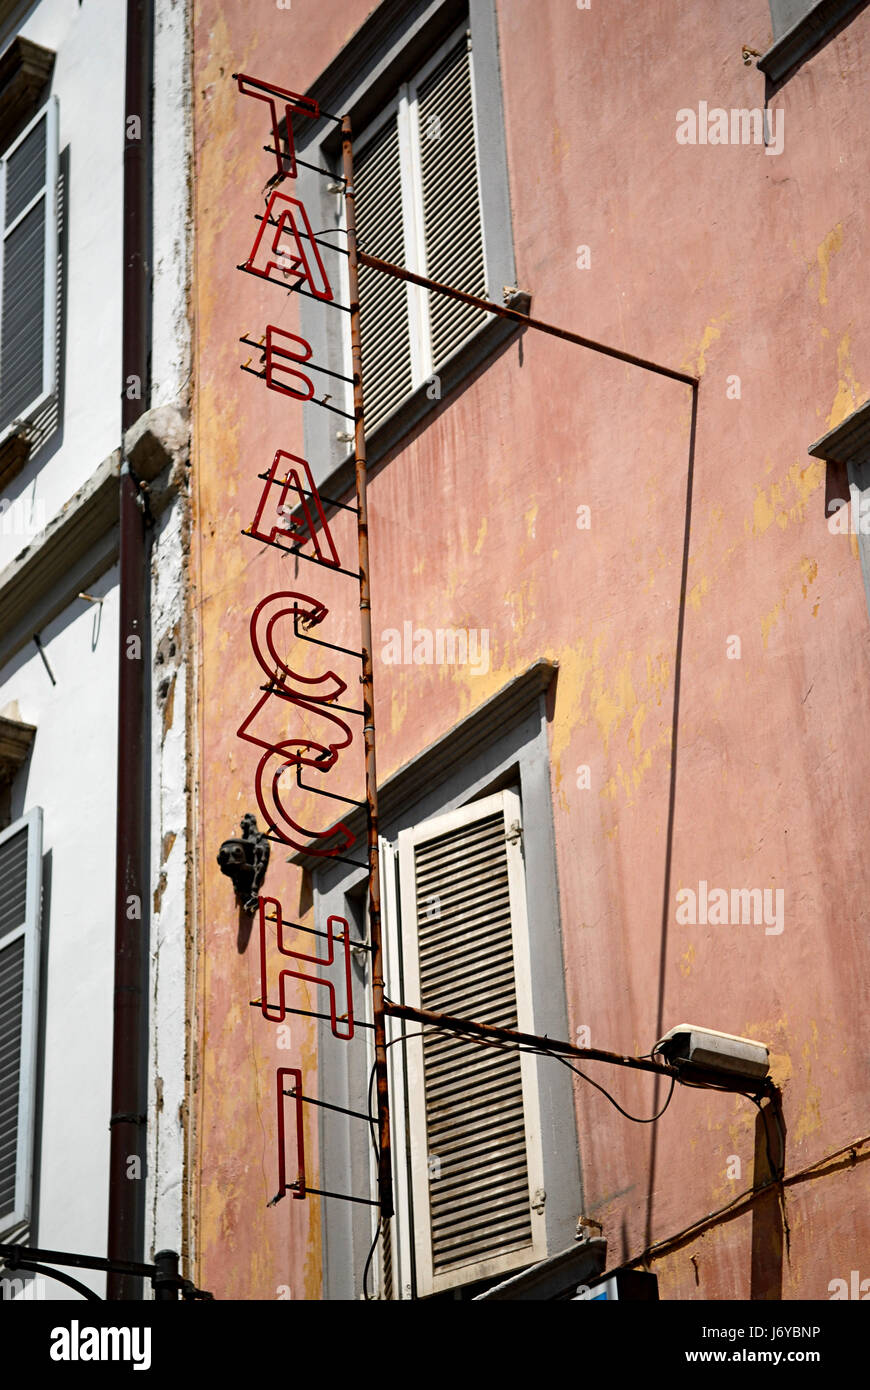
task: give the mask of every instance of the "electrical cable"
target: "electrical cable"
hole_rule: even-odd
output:
[[[464,1040],[478,1045],[494,1047],[513,1052],[524,1052],[528,1054],[554,1058],[562,1063],[578,1076],[600,1091],[619,1112],[631,1122],[642,1124],[652,1123],[663,1116],[673,1097],[677,1076],[673,1074],[667,1098],[664,1105],[657,1115],[650,1117],[636,1117],[628,1113],[605,1088],[581,1071],[560,1054],[545,1048],[536,1048],[512,1044],[507,1040],[494,1040],[468,1035]],[[369,1082],[368,1098],[369,1102],[369,1113],[371,1113],[371,1086],[374,1073],[374,1067]],[[406,1037],[399,1037],[391,1042],[406,1041]],[[438,1030],[454,1036],[453,1030]],[[693,1083],[704,1089],[703,1083]],[[709,1089],[725,1089],[713,1086]],[[437,1025],[428,1025],[437,1030]],[[407,1035],[422,1037],[421,1033],[416,1035]]]
[[[373,1063],[370,1074],[367,1092],[367,1110],[370,1117],[372,1113],[372,1088],[376,1073],[377,1064]],[[372,1143],[376,1161],[380,1160],[380,1153],[374,1121],[370,1118],[369,1126]],[[401,1035],[387,1042],[387,1049],[397,1043],[424,1036],[420,1033]]]
[[[635,1117],[622,1108],[606,1089],[583,1073],[560,1054],[552,1053],[546,1055],[554,1056],[574,1073],[601,1092],[620,1113],[631,1122],[642,1124],[650,1124],[662,1117],[668,1108],[673,1096],[677,1079],[675,1075],[671,1077],[671,1082],[667,1098],[662,1108],[657,1114],[647,1118]]]
[[[365,1301],[377,1301],[369,1296],[367,1283],[370,1266],[380,1237],[383,1218],[379,1217],[375,1234],[365,1265],[363,1275],[363,1296]]]

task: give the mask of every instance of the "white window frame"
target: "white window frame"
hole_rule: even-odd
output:
[[[36,807],[14,822],[0,834],[0,846],[23,830],[27,831],[26,905],[24,922],[0,939],[0,953],[23,936],[25,940],[22,1000],[21,1053],[19,1069],[19,1084],[15,1198],[13,1211],[3,1221],[0,1231],[1,1238],[28,1224],[31,1216],[35,1127],[39,979],[41,948],[41,907],[43,816],[42,809]]]
[[[409,1041],[388,1047],[396,1209],[393,1225],[394,1298],[409,1298],[414,1268],[417,1297],[436,1294],[507,1273],[547,1257],[546,1227],[543,1206],[531,1205],[534,1194],[545,1187],[537,1059],[527,1052],[520,1055],[530,1204],[531,1242],[522,1248],[475,1261],[436,1275],[432,1266],[427,1138],[422,1041],[415,1025],[403,1025]],[[522,821],[520,796],[506,789],[400,831],[396,847],[385,846],[383,900],[388,987],[396,988],[401,930],[403,1002],[420,1008],[420,993],[414,860],[415,845],[501,811],[506,827],[519,826],[520,834],[506,843],[517,1005],[518,1030],[534,1032],[528,921],[522,847]],[[388,1042],[403,1032],[402,1024],[388,1019]],[[398,860],[398,904],[392,865]],[[405,1156],[410,1151],[410,1188],[405,1171]],[[406,1104],[410,1121],[410,1135],[405,1124]],[[409,1217],[410,1202],[413,1206],[413,1233]],[[401,1057],[404,1052],[408,1086]]]
[[[0,326],[2,322],[5,271],[5,239],[33,209],[41,198],[45,197],[45,253],[43,299],[43,322],[42,387],[37,397],[0,431],[0,444],[19,431],[20,425],[28,421],[55,397],[57,389],[56,358],[58,234],[57,228],[58,142],[59,116],[57,97],[50,97],[33,118],[0,157],[0,273]],[[46,171],[45,182],[41,189],[7,226],[5,221],[7,164],[10,158],[42,119],[46,120]],[[0,338],[0,355],[5,348]]]
[[[405,260],[407,268],[423,276],[428,276],[424,229],[421,152],[419,139],[418,94],[420,88],[464,35],[467,39],[474,134],[475,166],[484,267],[488,266],[482,190],[480,183],[480,148],[473,66],[473,50],[469,23],[465,19],[446,39],[411,79],[400,85],[398,92],[378,113],[353,142],[361,152],[393,116],[397,118]],[[428,290],[408,282],[406,286],[411,364],[410,394],[432,378],[435,370],[431,338]],[[347,387],[345,409],[353,413],[352,389]],[[458,351],[479,329],[479,324],[453,349]],[[345,375],[353,376],[352,364],[347,353]],[[395,401],[389,413],[398,408],[406,396]],[[346,226],[342,199],[342,228]],[[484,297],[489,298],[489,285],[484,288]]]

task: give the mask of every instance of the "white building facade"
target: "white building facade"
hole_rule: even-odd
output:
[[[119,485],[125,460],[139,486],[148,579],[139,659],[144,683],[146,885],[130,911],[147,944],[147,1110],[134,1121],[147,1127],[147,1160],[131,1159],[128,1176],[144,1214],[143,1261],[167,1246],[189,1256],[185,1191],[187,1034],[187,940],[193,931],[188,883],[193,672],[187,658],[190,625],[187,578],[189,326],[189,100],[187,0],[153,0],[153,115],[125,110],[126,8],[119,0],[41,0],[31,4],[0,2],[0,471],[0,1241],[104,1257],[107,1243],[115,962],[115,884],[122,598],[119,583]],[[149,380],[123,380],[125,148],[139,139],[151,169],[150,217],[144,235],[150,280]],[[55,1281],[2,1278],[4,1297],[75,1297]],[[141,417],[123,437],[122,393],[141,401]],[[103,1274],[74,1271],[97,1294],[107,1289]]]

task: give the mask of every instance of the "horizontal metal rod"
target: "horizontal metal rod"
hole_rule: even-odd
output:
[[[364,654],[358,651],[310,637],[299,631],[298,624],[299,615],[297,607],[294,616],[294,630],[295,634],[299,639],[356,657],[363,661]]]
[[[313,705],[321,706],[330,711],[337,710],[364,717],[365,711],[346,706],[324,698],[305,695],[306,706]],[[269,693],[274,693],[298,704],[298,696],[276,686],[275,681],[260,685],[260,690]],[[353,804],[365,805],[365,801]]]
[[[365,807],[367,802],[346,797],[338,794],[322,791],[302,782],[301,777],[301,763],[296,762],[297,774],[297,786],[301,789],[311,793],[317,795],[340,801],[346,804],[359,808]]]
[[[348,511],[358,515],[359,509],[355,506],[339,502],[320,493],[316,494],[307,489],[298,488],[297,490],[307,497],[319,497],[321,501],[339,509]],[[287,480],[273,477],[268,473],[264,472],[256,476],[260,479],[269,482],[277,486],[284,487],[288,486]]]
[[[281,391],[282,394],[288,395],[304,404],[315,404],[348,420],[354,420],[354,415],[331,405],[324,401],[318,399],[313,395],[309,397],[298,396],[289,391]],[[240,369],[255,376],[260,380],[267,381],[266,370],[258,371],[246,364],[240,364]],[[315,370],[327,370],[317,368]]]
[[[296,1009],[283,1005],[284,1011],[286,1013],[316,1018],[332,1022],[331,1015],[315,1011]],[[355,1018],[353,1022],[355,1027],[368,1028],[372,1029],[374,1025]],[[263,1000],[248,1001],[250,1006],[263,1009]],[[267,1002],[266,1007],[272,1009],[279,1007]],[[336,1021],[342,1021],[345,1016]],[[349,1041],[349,1038],[342,1040]]]
[[[337,174],[332,170],[311,163],[302,159],[296,154],[296,164],[329,177],[336,182],[346,183],[346,181],[342,176]],[[283,158],[287,157],[285,151],[278,151],[274,147],[266,145],[262,147],[265,152],[279,155]]]
[[[281,925],[285,928],[289,928],[311,934],[326,940],[335,939],[330,934],[317,929],[306,927],[297,923],[289,923],[284,921]],[[367,951],[371,949],[369,945],[362,941],[355,941],[351,940],[349,943],[351,949],[361,949]],[[271,923],[278,924],[278,919],[274,916],[266,916],[265,920]],[[343,940],[343,934],[338,939]]]
[[[291,1097],[300,1099],[304,1102],[367,1121],[372,1121],[377,1118],[366,1113],[352,1110],[314,1098],[307,1096],[303,1094],[297,1097],[296,1089],[285,1089],[283,1094]]]
[[[46,1264],[55,1264],[101,1271],[122,1273],[151,1278],[156,1272],[156,1265],[115,1260],[103,1257],[89,1256],[9,1244],[0,1244],[0,1257],[8,1267],[14,1269],[20,1257]]]
[[[339,1193],[315,1188],[305,1185],[305,1195],[311,1194],[348,1201],[350,1202],[372,1206],[379,1207],[379,1202],[375,1200],[362,1198],[348,1194]],[[299,1187],[298,1183],[287,1184],[287,1190],[292,1191]]]
[[[311,369],[333,377],[353,386],[353,379],[333,370],[319,365],[307,359],[295,358],[288,355],[283,350],[279,350],[277,356],[285,359],[288,364],[297,363],[297,368],[288,365],[286,369],[291,371],[300,370],[303,374]],[[258,342],[247,336],[240,336],[239,341],[265,356],[266,352],[265,338]],[[280,370],[283,364],[279,362],[277,365]],[[272,480],[279,483],[279,478]],[[354,418],[352,415],[347,418]]]
[[[580,1048],[567,1042],[478,1022],[385,1001],[385,1012],[394,1017],[429,1025],[442,1030],[531,1047],[541,1051],[576,1057],[585,1060],[596,1060],[679,1079],[677,1071],[672,1067],[644,1059],[632,1058],[600,1049]]]
[[[332,307],[340,309],[348,313],[352,313],[352,307],[341,304],[335,300],[328,300],[302,289],[300,285],[288,285],[285,280],[279,280],[269,275],[262,275],[255,271],[250,270],[247,265],[240,264],[236,267],[239,271],[250,274],[262,281],[266,281],[284,289],[289,293],[298,293],[313,300],[326,307]]]
[[[359,262],[370,268],[455,299],[482,310],[629,364],[643,368],[694,387],[698,384],[698,378],[587,338],[517,311],[432,280],[389,262],[384,261],[359,251]]]
[[[337,253],[345,256],[349,256],[349,250],[345,247],[336,246],[330,242],[322,239],[322,232],[311,235],[311,239],[318,244]],[[259,221],[268,221],[269,225],[280,226],[279,219],[270,216],[267,219],[264,214],[255,214],[255,219]],[[330,234],[334,231],[339,232],[345,230],[340,228],[330,229],[322,229]]]
[[[358,583],[359,578],[358,573],[339,566],[330,565],[315,556],[307,555],[297,547],[283,545],[279,542],[268,539],[260,535],[254,535],[250,530],[242,529],[241,534],[262,544],[268,545],[298,557],[309,563],[313,563],[355,579]],[[316,639],[306,638],[297,633],[303,640],[316,641]],[[317,643],[321,645],[332,645],[325,643]],[[350,652],[351,656],[359,653]],[[347,650],[342,648],[336,648],[336,650]]]

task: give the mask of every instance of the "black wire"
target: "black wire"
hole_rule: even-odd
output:
[[[372,1086],[376,1073],[376,1061],[372,1067],[369,1080],[367,1094],[367,1110],[370,1117],[372,1113]],[[376,1160],[380,1160],[380,1151],[373,1119],[369,1118],[369,1125],[371,1138]],[[404,1042],[410,1039],[422,1037],[423,1033],[400,1035],[386,1043],[387,1049],[399,1042]]]
[[[370,1298],[367,1286],[368,1274],[381,1232],[382,1222],[382,1218],[379,1217],[374,1239],[368,1255],[364,1269],[363,1278],[363,1295],[365,1301],[378,1301]]]
[[[545,1048],[529,1047],[520,1044],[515,1046],[507,1040],[482,1038],[468,1035],[465,1040],[485,1046],[493,1046],[503,1050],[523,1052],[533,1055],[555,1058],[578,1076],[600,1091],[621,1114],[631,1122],[642,1124],[653,1123],[664,1115],[672,1099],[677,1078],[675,1074],[671,1076],[671,1085],[664,1105],[657,1115],[646,1118],[632,1116],[620,1106],[605,1088],[581,1071],[560,1054]],[[369,1113],[371,1113],[371,1076],[369,1086]],[[405,1041],[408,1039],[400,1036],[391,1042]],[[452,1030],[438,1029],[443,1033],[452,1033]],[[421,1033],[410,1037],[422,1037]],[[437,1025],[430,1026],[437,1029]],[[721,1089],[715,1087],[709,1089]]]
[[[363,1276],[363,1293],[365,1301],[377,1301],[369,1297],[368,1290],[368,1274],[381,1232],[383,1218],[379,1218],[376,1233],[365,1264]],[[398,1042],[405,1042],[411,1038],[422,1037],[424,1033],[401,1035],[387,1042],[386,1047],[388,1048]],[[369,1128],[376,1157],[379,1161],[379,1148],[374,1127],[374,1122],[370,1119]],[[368,1088],[368,1112],[371,1116],[371,1090],[376,1071],[376,1062],[371,1071]]]
[[[612,1096],[598,1083],[594,1081],[569,1062],[561,1054],[551,1053],[547,1054],[555,1057],[577,1075],[601,1092],[624,1117],[633,1122],[641,1124],[650,1124],[662,1117],[670,1104],[674,1092],[676,1081],[676,1076],[671,1076],[671,1083],[667,1098],[661,1110],[656,1115],[646,1118],[632,1116],[620,1106]]]
[[[372,1086],[376,1073],[377,1062],[372,1065],[367,1092],[367,1112],[371,1117],[372,1109]],[[369,1122],[370,1134],[375,1156],[376,1162],[380,1161],[380,1151],[374,1122],[370,1117]]]

